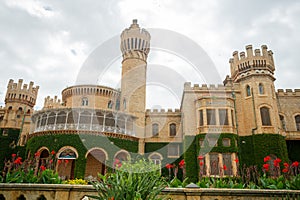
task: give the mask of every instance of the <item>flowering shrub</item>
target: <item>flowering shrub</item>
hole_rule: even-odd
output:
[[[0,176],[0,181],[6,183],[43,183],[56,184],[61,183],[61,180],[58,175],[54,170],[54,166],[53,159],[55,159],[55,155],[54,157],[55,152],[53,151],[52,150],[52,155],[49,162],[46,163],[42,165],[38,168],[39,162],[40,153],[38,152],[34,154],[34,158],[24,160],[20,157],[16,157],[18,156],[16,154],[12,154],[11,160],[8,160],[5,164],[4,171],[2,172],[3,176]]]
[[[61,182],[64,184],[81,185],[87,185],[88,183],[89,182],[83,179],[75,179],[73,180],[68,180]]]

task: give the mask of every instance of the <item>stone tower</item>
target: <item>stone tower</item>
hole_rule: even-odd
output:
[[[281,133],[278,109],[274,86],[274,80],[275,82],[274,74],[275,68],[272,51],[268,49],[266,45],[262,45],[260,49],[255,49],[253,52],[252,45],[248,45],[246,48],[246,53],[242,52],[238,53],[237,51],[233,52],[233,58],[230,59],[231,74],[231,78],[235,86],[240,91],[236,93],[237,113],[238,113],[237,118],[239,126],[239,133],[243,136],[254,134],[269,133]]]
[[[36,102],[37,94],[38,94],[39,86],[33,87],[34,83],[32,81],[28,84],[23,84],[23,80],[21,79],[18,80],[18,83],[16,83],[10,78],[7,88],[5,99],[5,114],[3,119],[1,122],[0,127],[4,129],[20,129],[21,134],[19,138],[19,145],[24,145],[26,141],[27,136],[30,130],[31,116],[33,112],[33,108]]]
[[[136,136],[143,138],[145,133],[145,121],[146,87],[146,81],[147,59],[150,48],[150,35],[145,29],[141,29],[137,23],[137,20],[133,20],[133,22],[130,27],[124,30],[121,35],[121,44],[120,46],[122,53],[123,58],[122,63],[122,73],[121,88],[120,109],[121,111],[129,113],[137,117],[135,127]]]

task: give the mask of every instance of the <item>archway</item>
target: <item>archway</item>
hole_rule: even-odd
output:
[[[88,151],[86,155],[86,164],[85,177],[87,177],[91,176],[95,178],[96,177],[98,177],[98,173],[101,173],[103,176],[105,173],[105,163],[107,159],[107,154],[104,149],[98,148],[93,148]]]
[[[57,171],[59,175],[61,178],[66,180],[69,179],[74,179],[75,160],[76,159],[78,158],[78,154],[75,148],[68,146],[60,149],[57,154],[58,161],[57,164]]]

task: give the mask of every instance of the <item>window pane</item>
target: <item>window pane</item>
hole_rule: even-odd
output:
[[[173,124],[170,124],[169,128],[170,136],[176,136],[176,124],[172,123]]]
[[[264,88],[262,84],[260,82],[259,87],[259,94],[264,94]]]
[[[296,125],[296,130],[299,131],[300,131],[300,115],[298,115],[295,117]]]
[[[200,110],[200,120],[199,125],[202,126],[203,126],[203,110]]]
[[[224,153],[223,155],[222,153],[223,159],[223,165],[227,166],[226,167],[226,170],[224,170],[224,175],[232,175],[232,167],[231,154],[229,153]]]
[[[215,110],[213,109],[207,109],[207,124],[210,125],[216,125],[216,121]]]
[[[210,170],[211,170],[210,174],[213,175],[219,175],[219,161],[218,154],[215,153],[211,153],[210,156]]]
[[[260,108],[261,115],[262,125],[269,126],[271,125],[271,122],[269,112],[269,108],[265,107],[261,107],[263,108]]]
[[[153,124],[152,127],[152,135],[154,136],[158,136],[159,132],[159,128],[158,124]]]
[[[228,121],[228,114],[227,109],[219,109],[219,119],[220,125],[228,125],[229,124]]]
[[[173,157],[178,157],[179,155],[179,145],[177,144],[169,144],[168,147],[168,156]]]
[[[246,92],[247,96],[251,96],[251,89],[249,85],[247,85],[246,88]]]
[[[226,138],[225,137],[222,141],[222,145],[226,147],[229,147],[230,145],[230,139]]]

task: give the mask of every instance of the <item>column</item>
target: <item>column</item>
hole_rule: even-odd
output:
[[[93,111],[91,114],[90,129],[91,130],[92,130],[92,126],[93,118]]]
[[[102,129],[103,133],[105,131],[105,127],[106,117],[106,113],[104,113],[103,120],[103,131]]]
[[[125,118],[125,123],[124,121],[125,125],[124,123],[124,129],[125,129],[124,133],[127,134],[127,115]]]
[[[53,129],[54,131],[56,129],[56,125],[57,121],[58,112],[56,112],[55,117],[55,119]]]
[[[46,129],[46,128],[48,125],[48,118],[50,113],[48,113],[47,116],[44,128],[45,131]]]
[[[117,125],[118,115],[116,113],[114,120],[115,120],[114,129],[114,133],[118,132],[117,131]]]
[[[66,112],[66,118],[64,127],[65,131],[67,128],[67,124],[68,116],[70,112]]]
[[[80,116],[81,112],[78,112],[78,116],[77,127],[77,131],[79,128]]]

